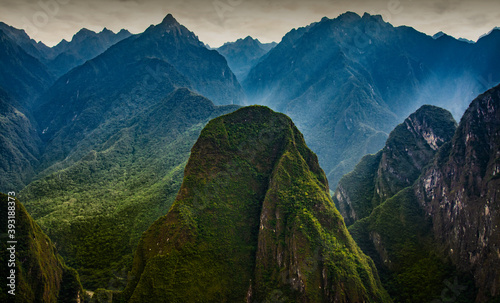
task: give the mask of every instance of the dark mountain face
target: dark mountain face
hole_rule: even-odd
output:
[[[406,170],[404,166],[392,171],[405,174],[414,170],[421,173],[414,183],[394,195],[380,195],[384,188],[377,187],[380,183],[392,190],[404,186],[397,177],[387,178],[379,174],[383,165],[374,174],[371,158],[365,158],[358,166],[355,172],[362,175],[356,179],[350,174],[345,179],[370,180],[372,190],[363,194],[368,197],[374,192],[372,201],[353,191],[344,191],[338,201],[344,204],[354,205],[353,210],[368,209],[368,216],[355,222],[349,230],[364,252],[373,258],[380,272],[384,285],[397,301],[421,302],[436,299],[442,294],[443,281],[451,281],[456,277],[454,284],[456,302],[493,302],[499,298],[498,266],[499,260],[498,250],[500,239],[497,229],[499,221],[498,195],[500,187],[498,180],[500,145],[499,131],[500,127],[500,87],[497,86],[474,100],[464,115],[452,139],[442,145],[428,166],[420,168],[416,165]],[[382,151],[391,153],[385,157],[385,163],[404,163],[400,155],[418,155],[402,143]],[[421,133],[421,138],[442,138],[445,142],[447,136],[434,131],[431,137],[427,131]],[[447,122],[440,127],[444,130],[451,128],[442,126],[453,125],[449,119],[439,119]],[[378,197],[382,203],[374,208],[373,202]],[[380,154],[378,163],[384,163]],[[411,139],[403,142],[412,143]]]
[[[45,177],[31,183],[21,192],[21,196],[31,214],[53,240],[57,242],[59,251],[70,265],[79,270],[84,286],[93,290],[99,288],[122,289],[132,260],[132,254],[142,233],[158,218],[166,213],[172,204],[182,182],[182,172],[192,147],[204,125],[211,119],[235,110],[238,106],[214,106],[210,100],[184,89],[178,89],[163,100],[131,118],[121,121],[109,121],[93,131],[92,135],[78,142],[78,150],[68,159],[53,166]]]
[[[332,184],[336,184],[342,175],[352,169],[364,154],[375,152],[382,147],[390,130],[400,121],[423,104],[431,103],[448,109],[456,116],[460,116],[470,100],[480,92],[493,86],[500,81],[500,74],[496,68],[498,48],[496,34],[492,32],[485,41],[474,44],[459,41],[447,36],[435,39],[407,27],[395,28],[377,16],[365,15],[361,17],[353,13],[347,13],[333,20],[325,19],[306,28],[292,31],[252,69],[243,84],[251,103],[264,104],[289,115],[303,132],[308,143],[316,152]]]
[[[36,99],[42,92],[46,90],[53,81],[53,78],[44,65],[38,60],[27,53],[13,40],[0,29],[0,88],[4,90],[13,98],[17,101],[19,105],[27,111],[31,109]]]
[[[414,186],[415,195],[426,214],[432,221],[435,238],[456,267],[460,270],[472,273],[479,291],[476,302],[487,302],[491,297],[499,299],[500,295],[500,285],[499,272],[500,256],[498,252],[500,245],[500,235],[498,228],[500,220],[500,85],[475,99],[462,118],[454,138],[448,146],[442,149],[431,167],[427,168]]]
[[[2,31],[28,54],[37,59],[43,63],[47,63],[48,57],[52,54],[53,50],[41,42],[37,42],[29,37],[24,30],[17,29],[6,24],[0,21],[0,30]]]
[[[216,104],[230,104],[239,102],[242,94],[238,83],[222,56],[205,48],[195,35],[179,24],[169,14],[161,24],[148,28],[144,33],[130,37],[113,46],[103,54],[66,74],[57,81],[40,100],[41,105],[36,112],[35,116],[42,131],[42,139],[48,144],[45,152],[43,169],[49,166],[55,161],[64,159],[72,152],[81,152],[74,147],[95,130],[101,131],[104,124],[118,123],[135,115],[150,106],[156,104],[176,88],[185,87],[201,92],[206,96],[213,96]]]
[[[312,302],[390,302],[379,281],[370,259],[365,257],[351,239],[339,214],[329,197],[327,180],[314,155],[306,146],[302,136],[289,118],[263,107],[248,107],[213,120],[205,127],[193,148],[185,171],[183,184],[172,207],[166,216],[155,222],[143,236],[136,252],[130,281],[124,293],[127,302],[169,302],[181,300],[187,302],[262,302],[269,300]]]
[[[364,157],[352,172],[344,176],[340,181],[333,197],[334,202],[344,218],[347,226],[352,225],[356,221],[366,217],[382,202],[393,196],[403,189],[413,184],[417,179],[425,166],[432,161],[439,147],[450,140],[456,131],[456,123],[451,114],[446,110],[433,106],[426,105],[422,107],[409,117],[392,131],[383,149],[375,155],[368,155]]]
[[[239,81],[243,81],[246,77],[253,66],[266,54],[273,48],[276,46],[276,43],[263,44],[258,40],[249,36],[244,39],[240,39],[235,42],[225,44],[216,50],[226,58],[229,66]]]
[[[15,268],[8,267],[10,252],[11,245],[5,239],[0,243],[0,247],[2,251],[1,260],[2,273],[6,275],[2,278],[2,282],[7,280],[11,269],[15,269],[15,295],[8,294],[7,291],[11,290],[8,282],[0,284],[0,302],[9,302],[79,302],[83,297],[83,290],[78,277],[78,273],[73,269],[66,266],[58,254],[54,245],[34,221],[20,202],[12,196],[0,193],[0,206],[2,215],[0,219],[1,230],[6,232],[9,224],[7,214],[15,213],[15,239],[18,243],[14,245],[16,258]],[[9,204],[15,201],[15,205]]]
[[[29,183],[35,175],[35,170],[38,165],[41,152],[41,141],[34,125],[29,115],[22,112],[17,108],[22,108],[7,93],[0,88],[0,152],[2,160],[0,163],[0,191],[6,192],[21,189]]]
[[[111,46],[122,40],[132,36],[127,30],[122,30],[116,34],[106,28],[99,33],[98,33],[85,29],[80,30],[73,38],[70,42],[64,40],[52,48],[52,52],[50,60],[47,64],[54,74],[58,77],[63,75],[72,69],[101,54]]]
[[[85,29],[80,30],[73,38],[71,42],[64,40],[54,47],[49,47],[41,42],[37,42],[29,37],[24,30],[17,29],[4,23],[0,22],[0,30],[2,31],[28,54],[35,58],[45,65],[52,75],[56,78],[61,76],[75,67],[84,63],[88,60],[92,59],[102,53],[111,46],[132,35],[128,31],[123,30],[116,34],[105,28],[102,32],[98,33]]]

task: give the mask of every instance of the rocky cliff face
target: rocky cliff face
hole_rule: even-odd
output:
[[[395,300],[414,302],[449,299],[445,292],[453,291],[454,302],[496,302],[500,297],[500,253],[499,213],[500,113],[500,86],[480,96],[472,102],[462,119],[452,139],[442,145],[427,167],[413,165],[416,172],[422,171],[414,183],[384,201],[365,218],[355,222],[349,230],[364,252],[373,258],[379,270],[384,285]],[[420,132],[430,148],[437,145],[435,138],[444,136]],[[406,150],[402,144],[387,162],[393,161]],[[352,194],[349,198],[352,206],[360,202]],[[397,189],[400,178],[393,178],[390,183]],[[410,170],[400,169],[394,171],[398,174],[407,174]],[[374,187],[382,179],[377,175]],[[454,277],[456,282],[451,284]]]
[[[4,194],[0,193],[0,206],[2,210],[0,221],[1,231],[7,231],[8,224],[13,224],[8,220],[15,220],[15,239],[14,250],[6,250],[13,247],[3,238],[0,247],[2,252],[0,256],[2,271],[5,275],[2,279],[0,297],[0,302],[16,302],[20,303],[39,302],[47,303],[64,302],[83,302],[83,290],[76,271],[66,266],[59,255],[51,241],[42,231],[27,212],[23,205],[17,200]],[[11,252],[15,254],[15,296],[6,292],[13,289],[8,286],[11,282],[3,283],[8,276],[7,272],[14,268],[9,266]],[[15,207],[8,203],[15,201]],[[12,217],[8,219],[7,214]]]
[[[439,147],[452,138],[456,128],[456,123],[449,111],[433,106],[425,105],[409,117],[392,131],[383,149],[375,155],[366,155],[356,167],[354,171],[342,178],[333,197],[335,203],[345,220],[348,226],[360,219],[367,217],[374,208],[406,187],[411,186],[419,176],[423,168],[431,162]]]
[[[434,236],[458,269],[473,273],[479,291],[476,302],[486,302],[491,297],[500,298],[500,212],[500,87],[496,87],[475,99],[464,115],[452,141],[441,150],[433,165],[425,171],[415,186],[415,194],[426,215],[432,219]]]
[[[205,127],[193,149],[185,171],[184,181],[174,204],[166,216],[155,222],[143,236],[136,252],[130,281],[123,295],[127,302],[171,302],[181,300],[185,302],[268,302],[391,302],[382,287],[372,261],[363,254],[348,233],[341,217],[328,195],[328,185],[325,175],[318,164],[316,155],[308,149],[302,136],[289,118],[263,107],[248,107],[213,120]]]

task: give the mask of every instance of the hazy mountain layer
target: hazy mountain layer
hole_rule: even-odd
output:
[[[309,146],[317,153],[331,183],[336,184],[342,175],[350,171],[363,155],[375,152],[383,147],[389,132],[409,114],[424,104],[432,104],[447,108],[457,117],[461,116],[471,99],[500,82],[499,63],[500,31],[496,30],[474,44],[460,41],[445,35],[436,40],[409,27],[394,27],[377,16],[366,14],[361,17],[353,13],[346,13],[333,20],[326,18],[305,28],[293,30],[252,69],[243,84],[250,102],[269,106],[290,116],[304,134]]]
[[[244,39],[239,39],[234,42],[228,42],[216,50],[225,57],[228,63],[228,65],[240,82],[244,80],[253,66],[255,66],[261,58],[277,45],[276,43],[272,43],[262,44],[258,39],[254,39],[249,36]]]

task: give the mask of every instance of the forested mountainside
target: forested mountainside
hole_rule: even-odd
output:
[[[235,112],[212,120],[204,129],[193,149],[184,173],[184,180],[176,200],[167,215],[155,222],[142,237],[135,255],[130,281],[124,293],[124,300],[131,302],[170,302],[175,301],[198,302],[262,302],[267,300],[285,302],[392,302],[381,285],[372,261],[363,254],[350,236],[340,215],[329,197],[328,182],[313,152],[308,149],[302,136],[289,118],[264,107],[246,107]]]

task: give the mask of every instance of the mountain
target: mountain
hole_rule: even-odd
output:
[[[0,29],[0,149],[2,157],[0,163],[0,191],[10,191],[20,189],[30,182],[35,175],[41,153],[41,140],[37,131],[37,125],[32,114],[32,110],[37,98],[44,90],[48,88],[53,79],[45,66],[35,58],[27,53],[12,39]]]
[[[0,161],[0,191],[8,192],[6,191],[20,189],[27,185],[36,175],[35,170],[39,163],[39,159],[41,154],[41,141],[36,128],[29,116],[17,109],[22,108],[13,98],[0,88],[0,153],[2,156],[2,161]]]
[[[121,123],[162,100],[177,88],[187,88],[201,93],[217,104],[231,104],[240,102],[243,94],[239,84],[227,65],[225,59],[215,51],[207,50],[194,34],[179,23],[169,14],[160,25],[149,27],[144,33],[132,36],[116,44],[99,56],[72,70],[60,78],[38,101],[40,105],[35,112],[35,117],[42,132],[41,137],[47,143],[41,169],[45,169],[59,161],[70,158],[70,164],[91,150],[81,150],[78,146],[82,140],[93,140],[94,132],[103,132],[110,136]]]
[[[49,72],[44,64],[34,57],[27,53],[13,40],[0,29],[0,87],[4,90],[13,98],[17,101],[19,105],[26,109],[31,109],[37,97],[50,86],[53,81],[53,77]]]
[[[330,199],[326,176],[319,166],[316,156],[307,147],[302,136],[289,118],[264,107],[255,106],[245,108],[213,120],[204,128],[192,150],[190,158],[184,172],[184,182],[169,213],[155,222],[143,235],[136,251],[129,283],[123,294],[124,300],[130,302],[239,302],[289,301],[312,302],[391,302],[381,286],[371,260],[363,255],[350,236],[340,215]]]
[[[116,34],[105,28],[100,33],[96,33],[87,29],[83,29],[73,36],[73,38],[70,42],[63,40],[57,45],[53,47],[49,47],[41,42],[37,42],[29,37],[24,30],[17,29],[0,21],[0,29],[12,40],[28,54],[35,58],[45,65],[53,77],[58,78],[75,67],[80,65],[102,53],[111,46],[132,35],[128,31],[122,30]]]
[[[365,253],[372,257],[380,273],[383,284],[396,301],[421,302],[442,299],[445,293],[451,291],[455,302],[496,302],[500,296],[498,274],[499,256],[496,252],[500,239],[496,230],[499,221],[498,194],[500,188],[498,179],[500,142],[498,132],[500,125],[500,85],[475,99],[463,116],[452,138],[441,146],[429,164],[419,169],[419,177],[404,189],[382,201],[376,208],[369,199],[360,199],[357,194],[346,192],[342,200],[358,206],[374,210],[366,217],[358,220],[349,227],[349,231]],[[399,155],[407,153],[415,155],[414,150],[401,145],[392,148],[391,163],[401,162]],[[385,179],[372,172],[365,174],[369,180],[374,175],[373,185]],[[385,183],[399,187],[397,178]],[[444,119],[448,126],[444,128],[449,131],[452,121]],[[425,138],[429,132],[423,132],[421,138]],[[357,173],[364,174],[358,168]],[[400,172],[407,172],[400,168]]]
[[[0,22],[0,31],[2,31],[28,54],[37,59],[45,64],[48,58],[52,53],[52,49],[41,42],[37,42],[29,37],[24,30],[17,29],[2,22]]]
[[[91,59],[96,57],[118,42],[131,36],[131,33],[126,30],[122,30],[116,34],[105,28],[99,33],[97,33],[87,29],[82,29],[77,33],[75,34],[69,43],[65,39],[51,49],[53,53],[49,62],[48,65],[55,75],[59,77],[63,75],[75,67],[80,65]]]
[[[17,302],[21,303],[38,302],[83,302],[84,297],[83,290],[78,277],[78,273],[73,269],[66,266],[57,251],[54,245],[33,220],[21,203],[13,197],[0,193],[0,205],[3,214],[0,219],[1,231],[7,231],[11,219],[6,216],[14,213],[15,229],[15,244],[9,243],[3,238],[0,245],[1,251],[0,258],[4,282],[0,286],[0,302]],[[15,296],[7,292],[13,289],[7,284],[11,284],[11,270],[15,270]],[[12,251],[15,255],[14,267],[10,267]]]
[[[117,124],[106,124],[93,132],[92,136],[79,142],[78,149],[86,152],[70,163],[56,165],[51,172],[28,185],[20,195],[31,215],[57,244],[60,253],[70,265],[79,271],[84,287],[94,290],[98,288],[121,289],[132,260],[131,256],[142,233],[158,218],[167,213],[174,200],[182,181],[182,172],[192,147],[204,125],[212,118],[234,111],[237,106],[214,106],[211,101],[186,89],[178,89],[157,104],[151,106],[139,114]]]
[[[254,39],[249,36],[244,39],[239,39],[234,42],[228,42],[216,50],[226,58],[229,66],[239,81],[243,81],[252,67],[266,54],[278,44],[272,43],[262,44],[258,39]]]
[[[339,210],[348,226],[358,220],[366,217],[382,202],[393,196],[403,189],[413,184],[421,174],[423,168],[432,161],[438,149],[452,138],[456,129],[456,123],[449,111],[433,106],[425,105],[411,115],[391,132],[384,148],[376,154],[364,156],[352,172],[344,176],[339,182],[333,198],[336,206]]]
[[[455,117],[460,117],[471,99],[500,82],[500,74],[497,67],[500,61],[498,56],[500,39],[495,31],[474,44],[459,41],[447,35],[435,39],[408,27],[395,27],[383,21],[381,17],[365,14],[361,17],[354,13],[346,13],[335,19],[323,18],[320,22],[289,32],[250,72],[242,84],[251,103],[266,105],[290,116],[304,134],[309,146],[317,153],[321,164],[325,169],[331,184],[336,184],[342,175],[352,170],[364,154],[377,152],[383,147],[389,132],[406,117],[424,104],[431,104],[449,109]]]
[[[425,170],[414,186],[415,195],[428,217],[432,220],[433,232],[439,245],[447,252],[453,263],[460,270],[472,273],[479,291],[476,302],[485,302],[492,298],[500,299],[500,284],[499,273],[500,256],[497,252],[500,245],[500,237],[497,229],[500,222],[499,194],[500,190],[500,85],[483,94],[473,101],[461,120],[456,133],[449,145],[442,149],[431,167]]]

